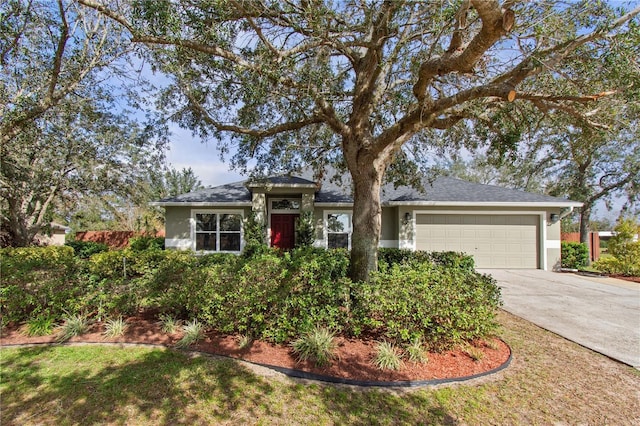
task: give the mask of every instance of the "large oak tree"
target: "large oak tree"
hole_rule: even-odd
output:
[[[549,76],[562,79],[561,64],[598,41],[607,44],[640,12],[640,7],[623,15],[598,2],[531,2],[484,0],[436,1],[325,1],[319,0],[137,1],[112,3],[95,0],[79,0],[82,4],[100,11],[127,29],[133,42],[150,46],[150,57],[156,67],[172,76],[174,82],[161,101],[173,119],[202,136],[219,139],[223,153],[233,150],[232,165],[260,172],[283,171],[311,163],[319,173],[328,164],[346,167],[350,174],[354,193],[351,275],[354,280],[366,280],[376,267],[381,220],[380,190],[388,168],[411,163],[425,147],[448,141],[464,144],[463,136],[485,126],[503,135],[503,144],[510,144],[509,132],[492,125],[491,114],[512,102],[533,102],[541,108],[587,102],[606,94],[591,93],[588,87],[577,87],[570,93],[518,90],[524,81]]]

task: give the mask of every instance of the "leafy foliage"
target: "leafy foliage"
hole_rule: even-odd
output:
[[[24,334],[27,336],[41,336],[50,335],[53,331],[55,324],[55,320],[51,317],[47,315],[41,314],[36,317],[29,320],[23,329]]]
[[[296,236],[296,247],[302,248],[307,247],[311,247],[315,240],[315,230],[313,222],[313,212],[309,211],[305,211],[300,213],[300,217],[296,223],[296,230],[295,228]]]
[[[561,264],[563,268],[579,269],[587,266],[589,259],[589,250],[587,244],[583,243],[567,242],[561,242]]]
[[[135,252],[149,250],[160,250],[164,249],[164,245],[165,241],[163,237],[142,236],[136,237],[130,239],[129,243],[129,247]]]
[[[73,337],[78,336],[85,333],[88,329],[89,324],[86,315],[76,314],[74,315],[66,315],[63,319],[63,323],[58,329],[56,337],[56,342],[64,342],[68,340]]]
[[[48,225],[56,215],[73,217],[79,204],[88,198],[101,199],[131,199],[137,186],[132,183],[143,179],[147,168],[159,161],[164,140],[160,133],[161,125],[144,127],[126,108],[127,99],[134,103],[133,91],[124,84],[116,89],[112,82],[131,82],[131,71],[123,59],[132,47],[120,29],[94,11],[82,9],[73,1],[10,1],[2,12],[1,55],[0,127],[0,220],[12,246],[26,246],[32,244],[36,234]],[[115,207],[110,213],[119,213]]]
[[[383,370],[397,370],[401,368],[402,364],[402,359],[400,351],[393,343],[386,341],[379,343],[376,347],[376,354],[373,361],[374,365]]]
[[[105,322],[105,329],[103,333],[105,337],[109,338],[113,338],[122,336],[125,332],[127,328],[127,324],[122,317],[115,318],[109,319]]]
[[[184,332],[184,336],[174,345],[178,348],[186,348],[192,345],[198,341],[204,339],[204,327],[201,323],[196,320],[193,320],[183,325],[182,330]]]
[[[632,219],[629,218],[619,221],[614,229],[615,235],[609,240],[608,249],[608,253],[612,256],[603,257],[594,263],[594,267],[604,272],[632,276],[640,276],[640,240],[635,239],[640,231],[640,226]]]
[[[151,250],[135,252],[130,249],[98,253],[86,260],[75,257],[70,247],[3,249],[3,282],[0,307],[6,320],[20,322],[41,314],[56,318],[83,313],[88,317],[117,317],[135,312],[142,308],[163,312],[162,323],[175,326],[178,319],[193,318],[204,326],[225,333],[245,335],[248,339],[259,338],[279,343],[289,342],[315,329],[324,328],[348,335],[372,333],[397,342],[409,343],[420,339],[431,348],[444,348],[459,342],[485,336],[495,329],[494,314],[499,302],[499,290],[492,279],[469,270],[464,257],[457,254],[416,253],[414,258],[403,252],[387,252],[385,262],[393,257],[393,264],[381,263],[381,270],[370,284],[355,284],[347,278],[349,256],[347,251],[302,248],[287,252],[268,249],[251,257],[223,254],[197,256],[190,252]],[[445,264],[434,263],[433,258]]]
[[[331,360],[335,358],[334,352],[336,348],[335,337],[333,332],[325,328],[315,328],[315,329],[304,334],[304,335],[293,341],[291,345],[298,358],[299,363],[309,360],[313,361],[316,365],[321,367],[330,364]]]
[[[86,259],[90,257],[94,254],[104,252],[110,250],[107,244],[90,241],[78,241],[74,240],[72,241],[67,241],[65,245],[73,248],[75,255],[81,258]]]
[[[425,263],[419,264],[402,264],[394,265],[387,271],[374,274],[370,283],[358,287],[355,294],[357,312],[353,314],[361,323],[362,328],[382,332],[388,339],[403,342],[410,342],[417,338],[422,338],[433,350],[448,348],[455,344],[489,334],[496,329],[495,312],[500,303],[500,291],[494,279],[489,276],[454,268]]]

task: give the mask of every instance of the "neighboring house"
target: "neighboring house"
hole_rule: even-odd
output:
[[[35,240],[39,245],[50,245],[61,246],[65,244],[66,234],[70,233],[70,228],[64,225],[52,222],[50,224],[50,229],[48,234],[42,234],[40,233],[36,235]]]
[[[493,186],[472,183],[442,176],[431,183],[424,181],[425,193],[409,187],[384,186],[382,193],[382,227],[379,246],[415,250],[465,252],[473,256],[478,268],[535,268],[549,270],[560,266],[560,218],[583,204],[563,199]],[[269,245],[282,248],[291,248],[295,243],[295,223],[301,212],[312,211],[316,230],[316,246],[331,248],[340,247],[351,248],[353,198],[349,190],[331,183],[326,179],[321,184],[296,176],[279,176],[261,180],[237,182],[168,198],[151,204],[166,208],[166,247],[207,252],[240,252],[244,244],[242,224],[252,210],[266,225]]]

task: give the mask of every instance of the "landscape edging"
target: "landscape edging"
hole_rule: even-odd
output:
[[[327,383],[348,385],[362,387],[380,387],[391,388],[395,387],[406,388],[414,388],[432,386],[451,383],[458,383],[480,378],[495,374],[507,368],[510,364],[512,360],[512,352],[510,346],[503,341],[509,349],[509,356],[506,361],[499,366],[487,371],[467,376],[454,377],[450,378],[409,381],[364,381],[317,374],[289,368],[254,362],[229,356],[195,350],[185,349],[178,349],[172,346],[161,344],[113,342],[50,342],[19,344],[6,344],[0,345],[0,349],[4,347],[27,347],[50,346],[70,346],[93,345],[126,346],[156,347],[194,353],[248,363],[254,365],[270,369],[280,373],[288,377],[295,378],[318,381]]]

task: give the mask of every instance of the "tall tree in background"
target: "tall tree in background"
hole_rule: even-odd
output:
[[[492,116],[494,124],[510,130],[515,149],[511,149],[504,158],[504,145],[498,143],[485,157],[477,157],[470,165],[472,169],[484,170],[492,165],[502,184],[520,189],[546,193],[583,202],[583,207],[579,210],[581,242],[587,242],[592,213],[596,203],[602,201],[609,205],[614,199],[625,201],[627,209],[640,201],[640,63],[640,26],[632,20],[626,33],[618,35],[612,43],[596,43],[593,49],[579,48],[575,57],[568,58],[560,73],[522,83],[530,92],[540,92],[550,89],[559,94],[570,94],[577,88],[588,87],[595,93],[607,93],[604,97],[586,97],[581,101],[569,106],[559,102],[540,104],[534,100],[531,105],[515,103]]]
[[[155,144],[155,130],[142,127],[128,117],[126,111],[113,113],[125,106],[119,102],[128,95],[125,88],[115,89],[109,82],[126,77],[122,61],[130,52],[130,45],[116,26],[100,14],[69,1],[13,0],[3,4],[1,9],[0,62],[2,66],[0,76],[0,202],[2,227],[12,245],[24,246],[32,243],[35,235],[48,224],[57,208],[72,203],[82,195],[104,196],[128,193],[139,178],[138,173],[161,158],[162,151]]]
[[[288,171],[311,163],[319,175],[328,164],[348,169],[354,193],[351,278],[365,281],[376,267],[381,221],[380,189],[387,170],[410,165],[428,148],[440,144],[465,145],[469,134],[485,127],[504,135],[499,141],[506,149],[513,146],[511,134],[493,126],[491,115],[513,103],[532,103],[541,108],[556,105],[567,106],[600,97],[584,85],[562,94],[547,90],[532,92],[519,88],[524,81],[547,77],[562,78],[562,64],[584,53],[612,42],[640,10],[636,9],[622,17],[600,2],[563,3],[478,0],[413,2],[409,1],[331,2],[322,0],[191,2],[133,0],[129,4],[79,0],[83,4],[100,11],[126,27],[133,41],[149,45],[155,66],[172,76],[173,84],[161,102],[172,118],[202,136],[220,139],[223,153],[233,148],[232,166],[242,169],[253,167],[255,172]],[[225,145],[222,133],[231,134],[230,145]]]

